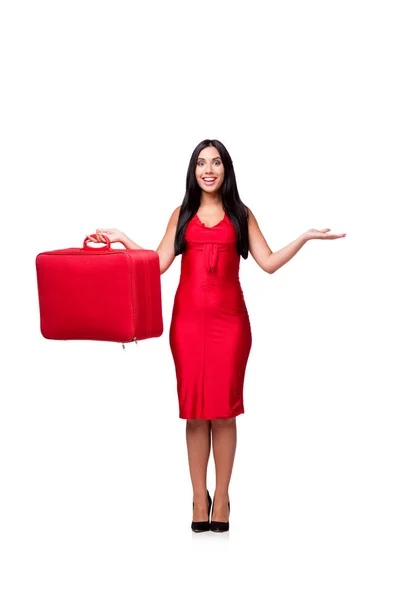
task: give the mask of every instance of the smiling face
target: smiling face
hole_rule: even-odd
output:
[[[196,180],[202,191],[215,193],[222,185],[224,178],[224,167],[218,151],[214,146],[208,146],[201,151],[198,157],[195,172]]]

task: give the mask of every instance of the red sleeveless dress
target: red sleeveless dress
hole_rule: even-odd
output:
[[[243,397],[244,376],[252,341],[250,322],[239,278],[240,257],[236,249],[236,231],[226,212],[224,218],[213,227],[208,227],[201,222],[197,214],[190,220],[185,231],[186,249],[182,254],[180,279],[175,296],[169,335],[169,340],[176,371],[179,406],[179,417],[183,419],[211,419],[232,418],[244,412]]]

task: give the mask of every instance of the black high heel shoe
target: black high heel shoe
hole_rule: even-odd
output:
[[[208,503],[208,520],[206,521],[192,521],[191,526],[192,531],[197,532],[195,533],[207,531],[210,529],[210,521],[209,523],[211,510],[212,501],[209,493],[207,489]],[[194,501],[193,503],[193,510],[194,508]]]
[[[210,525],[210,530],[214,532],[227,532],[229,529],[229,518],[227,522],[224,522],[211,520]],[[228,501],[228,510],[230,514],[230,501]]]

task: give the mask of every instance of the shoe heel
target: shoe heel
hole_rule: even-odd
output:
[[[227,522],[224,522],[211,520],[210,525],[210,530],[214,532],[225,532],[229,531],[229,518]],[[230,501],[228,501],[228,510],[230,514]]]
[[[208,520],[206,521],[192,521],[191,526],[192,531],[196,533],[207,531],[209,531],[210,527],[210,517],[212,502],[211,497],[208,490],[207,489],[208,505]],[[193,504],[193,510],[194,508],[194,501]]]

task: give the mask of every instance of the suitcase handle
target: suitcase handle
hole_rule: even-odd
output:
[[[89,237],[87,235],[85,238],[83,244],[83,248],[84,250],[93,251],[99,251],[99,250],[103,251],[104,249],[111,250],[110,245],[110,239],[104,234],[100,234],[107,240],[106,244],[107,244],[106,248],[103,246],[99,248],[91,247],[87,245],[87,241],[91,241]],[[95,237],[96,234],[92,234],[92,237]]]

